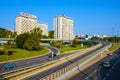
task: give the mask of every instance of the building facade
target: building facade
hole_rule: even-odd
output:
[[[48,36],[48,25],[44,23],[38,22],[37,25],[42,31],[42,35],[44,35]]]
[[[54,32],[55,30],[54,35],[55,39],[64,40],[72,40],[74,36],[73,33],[73,19],[67,17],[62,14],[61,16],[58,16],[54,18]]]
[[[17,16],[16,21],[16,31],[18,35],[24,33],[24,32],[28,32],[36,27],[40,27],[40,28],[42,31],[42,35],[47,35],[48,37],[48,27],[47,29],[48,25],[46,24],[42,24],[44,23],[40,24],[37,20],[37,17],[35,15],[27,14],[22,12],[21,11],[20,16]]]

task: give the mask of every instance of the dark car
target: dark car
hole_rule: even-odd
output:
[[[52,52],[49,56],[49,58],[53,58],[54,57],[58,55]]]
[[[7,69],[15,68],[17,66],[16,63],[12,62],[5,64],[4,68]]]

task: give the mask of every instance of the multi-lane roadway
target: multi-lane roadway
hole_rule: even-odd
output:
[[[0,63],[0,69],[1,67],[0,71],[0,74],[6,73],[7,72],[16,70],[20,69],[25,68],[36,65],[41,64],[41,65],[45,63],[50,62],[50,61],[59,59],[65,56],[67,56],[73,54],[77,52],[81,52],[80,51],[76,51],[74,52],[69,52],[69,54],[64,54],[56,56],[58,57],[52,58],[54,59],[49,58],[49,55],[52,53],[47,54],[43,56],[33,58],[20,60],[15,61],[11,61],[15,63],[16,63],[17,67],[12,69],[6,70],[4,67],[5,64],[9,62]],[[51,47],[47,47],[52,51],[50,52],[55,52],[53,53],[58,54],[59,52],[59,50],[55,48]]]
[[[64,68],[69,65],[75,63],[73,62],[77,62],[77,61],[82,59],[93,53],[102,48],[106,46],[107,45],[109,44],[103,43],[101,47],[100,45],[100,47],[93,50],[87,53],[77,57],[71,60],[69,60],[66,62],[64,62],[64,63],[53,67],[47,70],[43,71],[31,76],[25,78],[22,80],[34,80],[32,79],[36,80],[39,80],[44,77],[57,71],[63,68]],[[71,79],[74,80],[78,80],[76,79]]]
[[[80,71],[79,69],[79,73],[78,73],[70,78],[66,80],[120,80],[120,75],[119,77],[120,71],[120,54],[117,53],[120,53],[120,49],[119,49],[112,53],[114,55],[108,55],[103,59],[99,61],[93,65],[89,67],[83,71]],[[101,65],[104,61],[109,61],[111,63],[111,67],[110,68],[106,68]]]
[[[51,61],[52,60],[48,59],[49,54],[46,54],[46,55],[38,57],[27,59],[19,60],[15,61],[11,61],[15,63],[16,63],[17,67],[13,69],[6,70],[4,67],[4,66],[6,63],[10,63],[8,62],[0,63],[0,69],[1,67],[0,72],[1,73],[2,73],[10,71],[19,69],[31,66],[39,64],[43,64],[43,63]],[[58,53],[58,50],[57,49],[52,47],[48,47],[50,50],[56,54]]]

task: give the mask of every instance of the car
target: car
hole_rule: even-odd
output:
[[[49,56],[49,58],[53,58],[54,57],[58,55],[52,52]]]
[[[9,69],[17,67],[16,63],[12,62],[5,64],[4,68],[7,69]]]
[[[110,68],[111,66],[110,62],[108,61],[105,62],[101,65],[106,68]]]
[[[114,54],[112,53],[107,54],[110,56],[111,56]]]

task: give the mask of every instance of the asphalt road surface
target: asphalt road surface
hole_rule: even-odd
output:
[[[44,77],[57,71],[63,68],[64,68],[69,65],[72,64],[77,61],[82,59],[96,51],[102,48],[108,44],[103,44],[102,46],[98,48],[83,55],[77,57],[77,58],[70,60],[69,59],[66,63],[65,61],[64,63],[57,66],[56,66],[44,71],[31,76],[23,79],[24,80],[34,80],[32,79],[37,80],[39,80]],[[74,79],[72,80],[76,80],[78,79]]]
[[[120,52],[120,49],[119,49],[117,50],[114,52],[113,51],[113,55],[109,55],[103,59],[99,61],[93,65],[89,67],[83,71],[80,71],[79,69],[79,73],[69,79],[66,80],[120,80],[120,74],[119,76],[120,72],[120,54],[117,53]],[[109,68],[102,67],[101,64],[105,61],[110,61],[110,62],[112,66]]]

